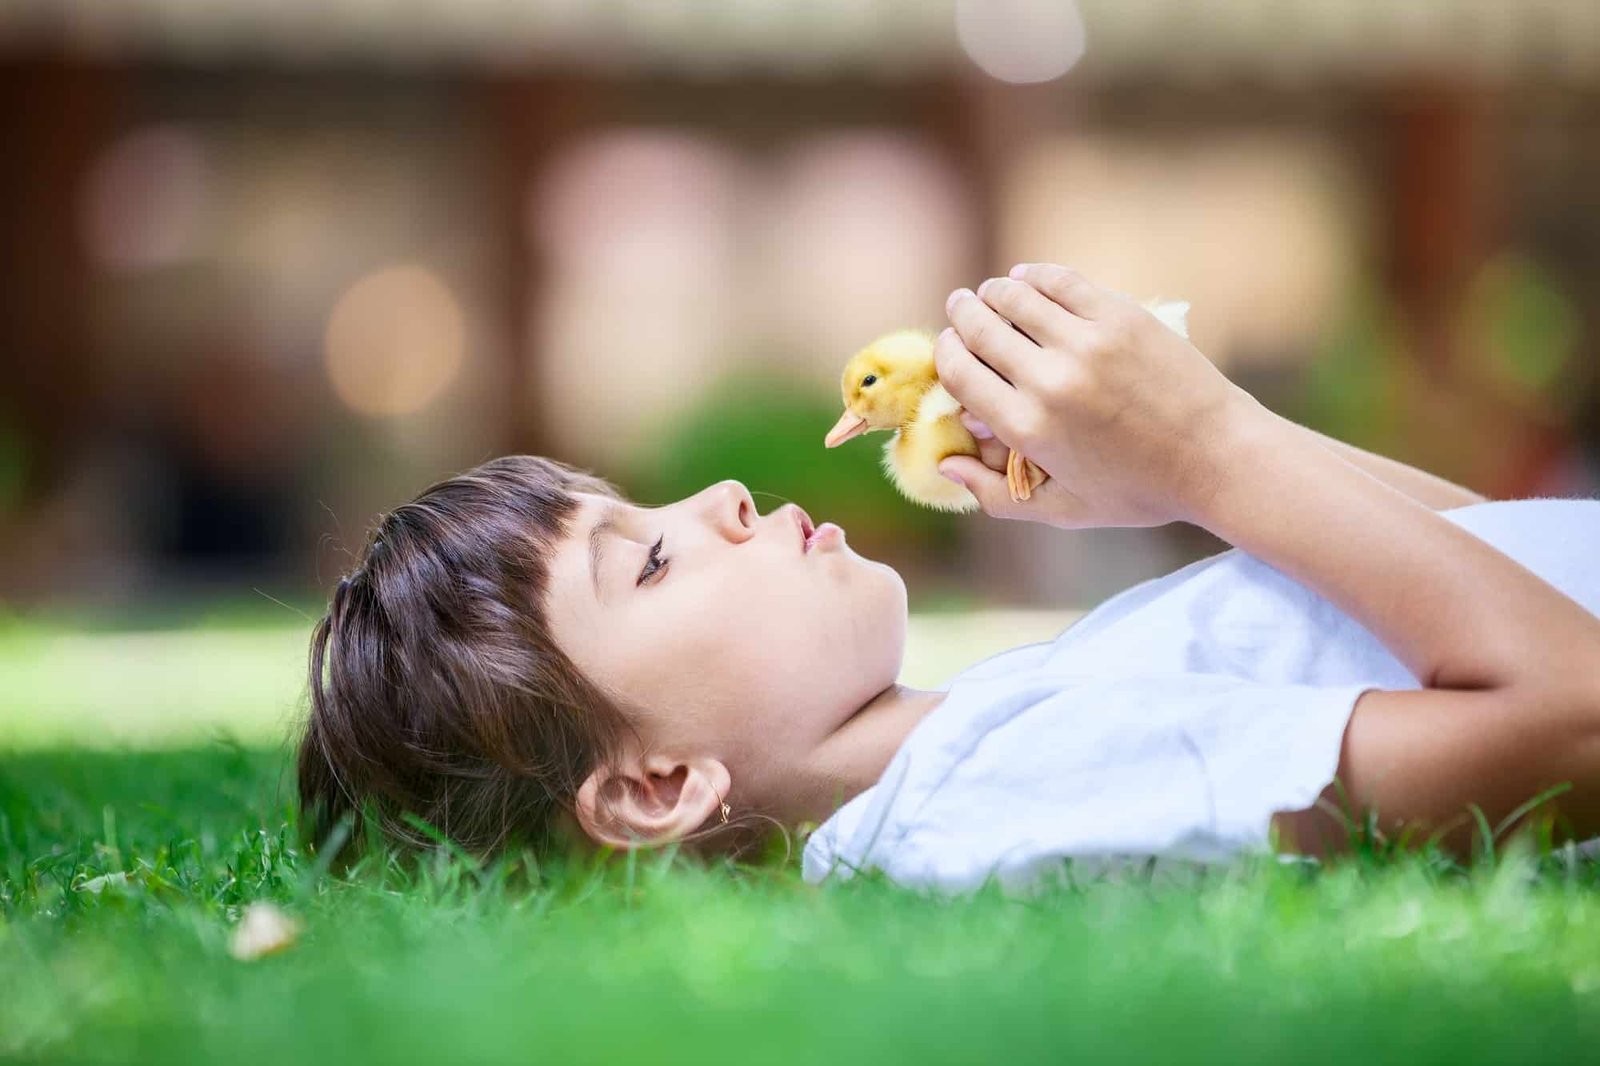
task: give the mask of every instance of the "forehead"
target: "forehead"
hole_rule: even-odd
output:
[[[588,493],[573,493],[578,506],[568,518],[558,550],[559,555],[563,557],[571,556],[586,569],[590,533],[596,523],[603,519],[613,507],[626,506],[626,502]]]
[[[600,518],[611,505],[623,502],[594,494],[578,492],[573,494],[573,498],[578,502],[578,506],[570,518],[565,538],[570,541],[577,541],[586,538],[589,530],[596,520]]]
[[[589,555],[591,529],[614,507],[621,508],[619,516],[632,506],[627,501],[588,493],[573,493],[579,505],[568,519],[564,535],[558,544],[550,566],[552,589],[557,595],[581,595],[583,599],[592,599]]]

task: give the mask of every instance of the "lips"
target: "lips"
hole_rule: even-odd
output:
[[[810,541],[815,528],[809,516],[799,505],[794,505],[794,512],[800,533],[802,550],[809,551],[811,546]]]

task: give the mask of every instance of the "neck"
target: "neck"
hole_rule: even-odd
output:
[[[804,821],[822,822],[840,806],[875,784],[910,731],[945,698],[946,692],[915,689],[895,683],[876,694],[819,746],[802,770],[803,780],[786,804],[781,816],[789,826]]]
[[[917,421],[921,412],[921,408],[939,382],[936,375],[930,373],[925,380],[919,380],[912,399],[899,424],[899,428],[903,428]]]

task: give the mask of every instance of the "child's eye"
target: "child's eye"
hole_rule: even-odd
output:
[[[641,586],[653,576],[656,572],[665,568],[670,559],[660,557],[659,553],[664,541],[663,534],[650,549],[647,563],[636,582],[636,586]]]
[[[862,387],[871,386],[877,379],[876,375],[870,374],[862,380]]]

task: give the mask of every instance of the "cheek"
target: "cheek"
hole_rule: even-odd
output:
[[[628,688],[666,713],[716,721],[732,733],[751,732],[752,738],[779,742],[805,730],[807,721],[848,704],[857,704],[897,679],[904,651],[906,594],[903,581],[892,568],[839,558],[837,567],[779,564],[755,573],[731,569],[723,580],[701,585],[657,609],[653,627],[656,637],[627,657]]]
[[[644,694],[665,712],[700,717],[746,702],[750,694],[768,684],[787,659],[782,649],[794,640],[787,618],[768,603],[780,598],[771,588],[731,582],[697,583],[658,600],[651,610],[648,628],[652,638],[634,645],[625,660],[630,690]]]

